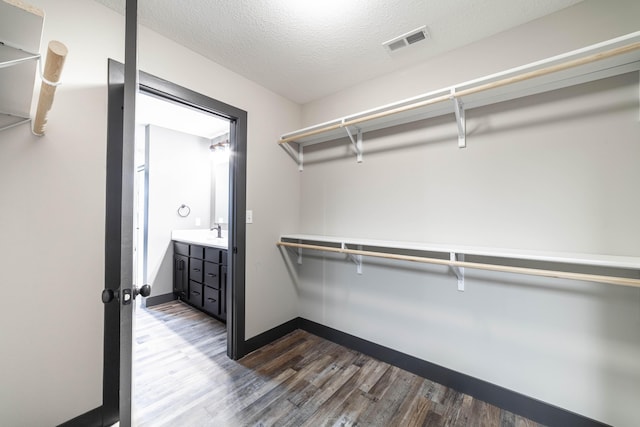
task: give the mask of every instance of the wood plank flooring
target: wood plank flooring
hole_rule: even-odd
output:
[[[139,308],[136,315],[135,382],[134,394],[135,418],[139,427],[186,426],[469,426],[534,427],[538,424],[359,353],[299,330],[294,332],[238,361],[226,358],[226,326],[185,304],[175,301],[149,308]]]

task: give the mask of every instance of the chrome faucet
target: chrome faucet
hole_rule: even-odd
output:
[[[211,231],[216,230],[217,230],[217,238],[222,238],[222,234],[221,233],[222,231],[221,224],[215,224],[215,226],[211,228]]]

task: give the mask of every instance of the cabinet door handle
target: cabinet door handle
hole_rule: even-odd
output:
[[[213,273],[207,273],[207,275],[211,277],[215,277],[217,275]]]
[[[194,291],[192,291],[192,294],[199,295],[200,295],[200,292]]]
[[[216,300],[211,298],[207,298],[208,301],[211,302],[216,302]]]
[[[200,268],[193,268],[193,271],[198,272],[202,271],[201,270]]]

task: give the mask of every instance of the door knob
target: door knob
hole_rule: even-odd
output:
[[[150,285],[146,284],[139,288],[138,287],[134,287],[135,293],[135,295],[140,295],[143,297],[147,297],[150,295],[151,291],[151,289]]]
[[[102,292],[101,298],[103,303],[105,304],[109,303],[114,300],[115,295],[114,291],[111,289],[104,289]]]
[[[131,302],[133,293],[133,299],[136,295],[140,295],[144,297],[148,297],[151,293],[151,289],[150,285],[146,284],[139,288],[134,286],[133,291],[130,289],[123,289],[123,305],[127,305]],[[101,296],[102,302],[105,304],[109,303],[118,297],[119,300],[119,295],[111,289],[104,289]]]

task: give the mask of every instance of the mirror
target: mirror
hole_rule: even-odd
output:
[[[211,229],[219,223],[224,229],[228,225],[229,203],[229,133],[225,134],[213,139],[210,147],[211,153],[211,217]]]

